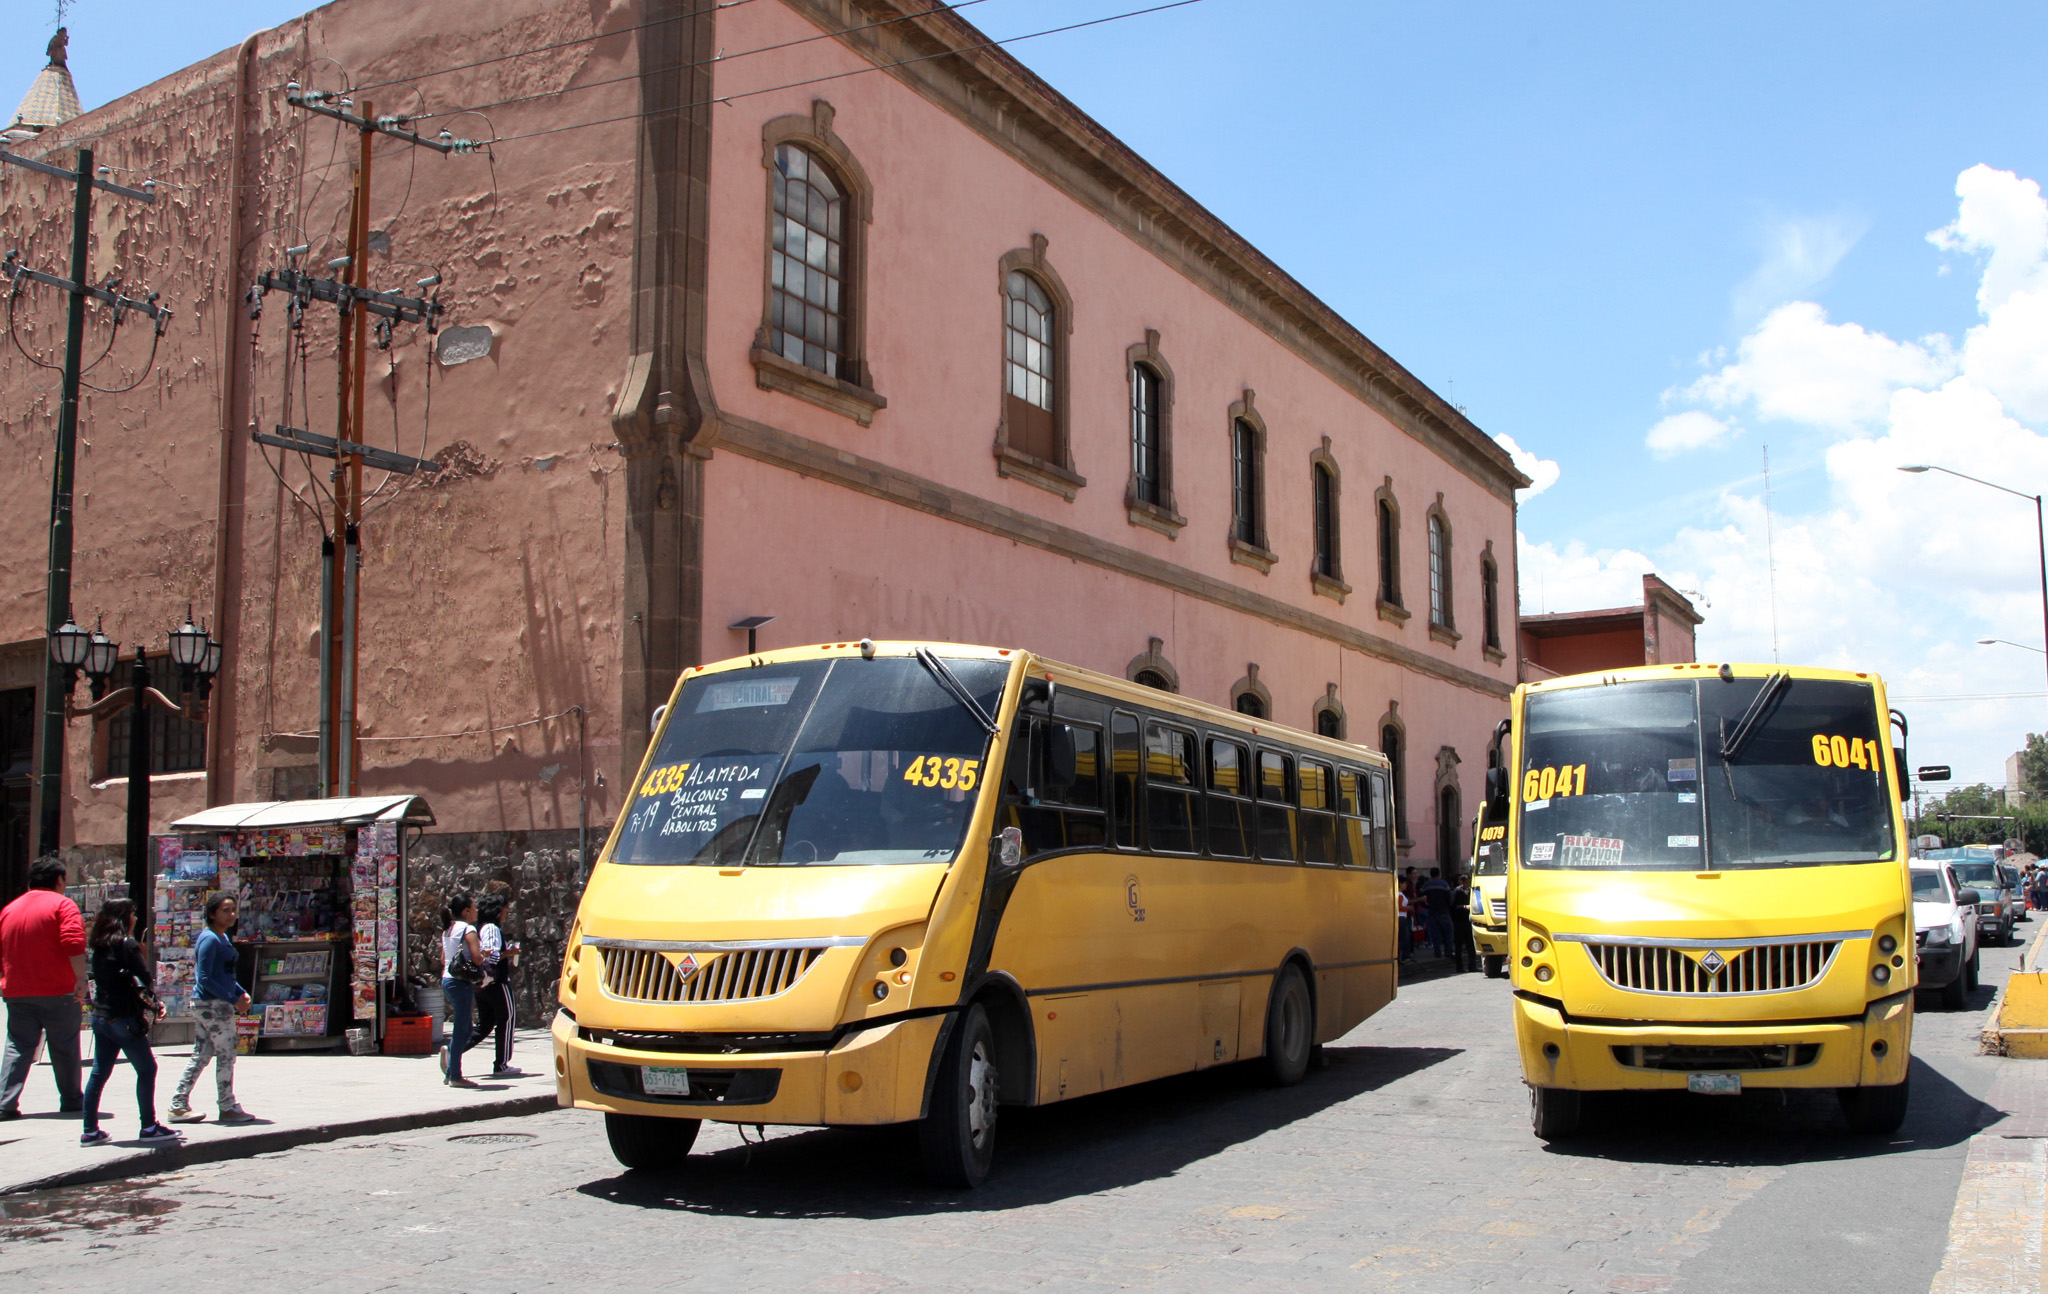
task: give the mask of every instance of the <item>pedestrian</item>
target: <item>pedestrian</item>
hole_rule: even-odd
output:
[[[1426,908],[1426,918],[1429,941],[1436,956],[1448,958],[1451,954],[1453,939],[1451,909],[1453,905],[1451,887],[1443,880],[1440,867],[1430,867],[1428,879],[1422,883],[1420,893]]]
[[[192,1055],[174,1091],[168,1118],[173,1122],[199,1122],[206,1116],[190,1109],[190,1092],[209,1059],[214,1063],[219,1123],[227,1126],[254,1123],[255,1117],[240,1106],[232,1089],[236,1052],[236,1017],[250,1007],[250,997],[235,978],[238,956],[228,933],[238,921],[238,900],[223,891],[209,898],[205,907],[206,928],[200,932],[195,946],[194,1043]]]
[[[446,1085],[474,1089],[477,1084],[461,1075],[461,1055],[472,1041],[472,1024],[477,986],[484,978],[484,956],[475,923],[478,915],[476,901],[466,893],[454,894],[442,910],[444,966],[441,985],[449,1013],[449,1030],[441,1061]]]
[[[44,857],[30,866],[28,890],[0,910],[0,994],[7,1008],[7,1038],[0,1064],[0,1121],[20,1117],[19,1105],[39,1045],[46,1040],[62,1114],[81,1110],[79,1036],[87,983],[85,927],[78,906],[63,893],[67,870],[55,857]]]
[[[1469,877],[1460,873],[1452,892],[1453,954],[1460,972],[1478,970],[1478,960],[1473,935],[1471,904],[1472,891]]]
[[[1413,961],[1413,929],[1410,897],[1405,888],[1401,888],[1397,890],[1398,912],[1398,957],[1401,962]]]
[[[156,1143],[173,1141],[179,1135],[156,1120],[155,1089],[158,1068],[149,1039],[150,1030],[163,1011],[153,991],[151,973],[133,936],[136,914],[132,901],[118,898],[102,905],[89,936],[91,977],[95,989],[90,1022],[95,1040],[94,1064],[84,1090],[81,1146],[108,1144],[113,1138],[100,1127],[100,1098],[120,1058],[125,1055],[134,1070],[141,1142]]]
[[[511,1064],[516,1023],[516,1002],[512,981],[518,946],[505,938],[502,924],[508,901],[501,895],[488,895],[478,901],[478,938],[487,979],[475,990],[478,1023],[463,1051],[473,1048],[495,1030],[493,1078],[509,1078],[523,1075]]]

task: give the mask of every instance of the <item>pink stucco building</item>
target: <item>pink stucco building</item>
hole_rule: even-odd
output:
[[[154,795],[160,821],[210,802],[302,794],[312,785],[320,526],[304,461],[251,443],[249,431],[285,421],[333,432],[335,320],[316,308],[296,335],[276,294],[252,321],[242,299],[259,271],[339,256],[356,138],[285,103],[293,80],[492,146],[447,157],[381,141],[372,193],[373,283],[400,290],[437,271],[450,332],[401,328],[372,358],[371,441],[440,458],[448,471],[390,486],[364,531],[361,672],[365,791],[417,790],[477,858],[567,846],[580,818],[608,825],[658,704],[683,666],[745,649],[739,619],[772,614],[763,646],[872,635],[1014,644],[1395,750],[1410,862],[1454,852],[1516,670],[1515,487],[1526,483],[1493,440],[1204,208],[959,17],[916,0],[598,0],[340,0],[18,146],[63,165],[83,143],[128,181],[158,180],[159,205],[99,203],[94,267],[158,291],[178,315],[152,361],[143,329],[125,329],[97,376],[82,419],[75,608],[125,642],[158,642],[191,601],[228,647],[214,724],[173,738]],[[0,689],[29,707],[41,672],[43,566],[53,382],[11,346],[0,352],[0,453],[17,488],[0,503]],[[65,786],[64,841],[118,845],[125,787],[109,773],[107,732],[74,723]],[[69,198],[57,180],[0,167],[0,224],[36,267],[61,272]],[[12,327],[32,355],[62,338],[59,297],[26,292]]]

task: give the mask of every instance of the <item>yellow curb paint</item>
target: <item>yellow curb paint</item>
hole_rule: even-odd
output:
[[[1970,1152],[1954,1208],[1942,1267],[1931,1287],[1931,1294],[2007,1294],[2048,1290],[2043,1278],[2044,1229],[2048,1229],[2048,1142],[2032,1141],[2025,1161],[1991,1160],[1985,1152],[2003,1140],[1994,1132],[1972,1137]]]

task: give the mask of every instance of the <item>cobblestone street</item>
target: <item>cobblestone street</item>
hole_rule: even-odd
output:
[[[1552,1150],[1530,1136],[1501,982],[1468,975],[1424,981],[1328,1052],[1329,1063],[1297,1088],[1272,1092],[1237,1072],[1213,1072],[1006,1117],[997,1174],[981,1192],[951,1196],[923,1185],[904,1131],[780,1131],[749,1147],[734,1129],[708,1124],[689,1174],[655,1178],[618,1171],[595,1115],[563,1111],[473,1127],[354,1139],[138,1181],[0,1201],[0,1272],[10,1290],[213,1285],[223,1275],[308,1288],[527,1291],[607,1286],[720,1289],[1347,1288],[1362,1290],[1927,1290],[1939,1266],[1969,1136],[1999,1115],[1980,1101],[2004,1061],[1974,1054],[1986,987],[1964,1013],[1924,1009],[1918,1021],[1913,1112],[1892,1140],[1850,1139],[1831,1095],[1608,1099],[1592,1109],[1593,1135]],[[1987,986],[2019,955],[2016,948],[1984,951]]]

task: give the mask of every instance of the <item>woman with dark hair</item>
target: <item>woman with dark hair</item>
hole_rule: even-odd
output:
[[[452,1087],[475,1088],[477,1084],[461,1075],[461,1056],[472,1040],[476,988],[483,978],[484,957],[475,923],[478,914],[476,900],[466,893],[455,893],[442,910],[444,967],[441,984],[449,1012],[449,1029],[442,1060],[445,1083]]]
[[[512,978],[518,946],[505,938],[502,922],[509,900],[502,894],[488,894],[478,901],[479,942],[482,950],[487,978],[475,991],[478,1018],[474,1032],[463,1050],[475,1047],[495,1030],[494,1067],[489,1078],[510,1078],[524,1075],[512,1065],[516,1005],[513,993]]]
[[[223,891],[210,897],[205,906],[206,928],[200,932],[194,948],[194,1044],[191,1057],[174,1091],[169,1116],[171,1123],[203,1121],[204,1114],[190,1109],[190,1092],[209,1059],[215,1067],[218,1120],[223,1125],[245,1125],[256,1121],[254,1116],[241,1107],[232,1087],[236,1052],[236,1017],[251,1006],[250,998],[235,976],[239,957],[228,934],[238,920],[238,899]]]
[[[82,1146],[110,1143],[112,1136],[100,1128],[99,1100],[120,1056],[125,1054],[134,1068],[141,1141],[155,1143],[173,1141],[178,1134],[157,1121],[154,1098],[157,1065],[147,1035],[160,1010],[151,988],[152,976],[132,935],[136,917],[133,903],[125,898],[108,901],[99,911],[88,938],[91,975],[95,990],[90,1021],[96,1045],[93,1066],[84,1090]]]

